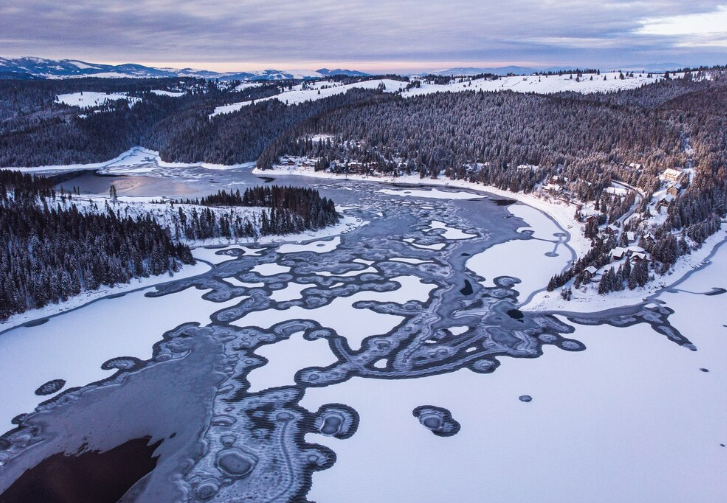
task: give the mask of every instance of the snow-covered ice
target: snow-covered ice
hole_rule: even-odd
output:
[[[379,380],[355,378],[335,386],[309,389],[301,404],[311,411],[326,403],[347,403],[361,414],[358,433],[346,441],[310,434],[305,439],[334,448],[338,462],[329,470],[314,473],[309,500],[334,501],[340,494],[340,481],[345,481],[347,502],[394,501],[450,501],[478,503],[484,500],[559,503],[593,502],[723,503],[727,489],[725,448],[719,445],[727,442],[727,380],[720,378],[727,373],[727,331],[723,296],[692,295],[682,292],[664,295],[667,305],[676,311],[669,319],[699,347],[695,353],[672,343],[643,324],[621,329],[608,326],[577,326],[574,337],[587,345],[586,351],[573,353],[546,346],[542,357],[535,359],[504,359],[496,372],[485,376],[465,371],[412,380]],[[455,437],[442,439],[421,427],[412,415],[412,409],[425,403],[447,408],[462,427]],[[727,276],[727,246],[715,258],[716,267],[695,273],[680,288],[706,292]],[[523,393],[534,397],[530,404],[517,399]]]
[[[209,324],[210,315],[219,310],[239,303],[239,298],[223,303],[208,302],[201,298],[204,293],[193,288],[178,293],[154,298],[145,297],[146,290],[129,293],[122,297],[99,300],[80,309],[51,318],[43,324],[35,327],[20,327],[0,335],[0,380],[3,384],[0,388],[0,424],[7,429],[11,428],[10,420],[18,414],[30,412],[40,403],[51,397],[38,397],[33,393],[39,386],[51,380],[62,379],[67,383],[63,391],[110,377],[115,371],[102,370],[101,365],[111,358],[129,356],[144,360],[151,358],[154,343],[162,339],[162,334],[180,325],[180,308],[184,311],[183,321]]]
[[[303,333],[299,332],[291,335],[289,339],[259,348],[255,353],[268,359],[267,364],[251,372],[248,377],[250,384],[249,392],[253,393],[270,388],[294,385],[294,376],[297,371],[306,367],[324,367],[335,363],[337,359],[330,349],[326,339],[318,339],[310,342],[302,337]]]
[[[341,240],[340,235],[332,239],[323,241],[315,241],[304,244],[296,244],[288,243],[281,245],[278,249],[278,253],[293,253],[304,252],[327,253],[336,249],[340,244]]]
[[[283,266],[276,263],[267,263],[263,264],[259,264],[253,267],[250,271],[258,274],[262,276],[271,276],[290,272],[291,268],[287,266]]]
[[[430,229],[444,229],[445,232],[441,235],[446,239],[451,240],[457,240],[470,239],[476,236],[475,234],[466,233],[460,229],[455,228],[448,226],[444,222],[436,221],[432,221],[430,225]]]
[[[538,240],[513,240],[490,248],[468,259],[466,265],[468,269],[485,278],[483,285],[489,287],[495,286],[493,280],[500,276],[509,276],[518,278],[521,282],[513,288],[519,292],[519,301],[524,302],[531,295],[537,291],[545,288],[552,276],[561,272],[568,264],[571,257],[565,248],[560,248],[557,257],[545,256],[553,250],[555,244]]]
[[[242,327],[251,326],[267,328],[284,321],[295,319],[311,319],[317,321],[324,327],[330,327],[346,339],[352,348],[360,348],[361,341],[368,336],[386,334],[402,322],[404,318],[399,316],[377,313],[368,309],[357,309],[352,306],[355,302],[368,300],[383,302],[391,301],[402,303],[412,300],[426,301],[430,293],[437,285],[422,282],[418,277],[403,276],[391,279],[401,285],[400,289],[389,292],[360,292],[348,297],[339,297],[329,304],[315,309],[305,309],[298,306],[283,310],[254,311],[231,324]]]
[[[414,197],[438,199],[455,200],[459,199],[468,200],[481,199],[485,196],[459,191],[444,191],[436,189],[432,189],[428,190],[424,189],[383,189],[378,192],[385,194],[406,197]]]

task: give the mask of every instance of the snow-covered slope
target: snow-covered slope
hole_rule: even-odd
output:
[[[302,103],[308,101],[314,101],[332,96],[346,93],[348,90],[356,88],[365,89],[376,89],[383,85],[385,92],[399,92],[407,86],[407,82],[399,81],[388,79],[375,79],[345,85],[331,81],[321,81],[294,86],[291,90],[287,90],[277,95],[257,100],[252,100],[225,105],[217,107],[210,118],[223,114],[235,112],[252,103],[276,99],[289,105]]]
[[[131,97],[126,93],[112,93],[90,92],[86,92],[82,92],[58,95],[56,99],[59,102],[71,106],[76,106],[82,108],[92,108],[104,105],[111,101],[128,100],[131,107],[141,98]]]
[[[515,92],[547,94],[569,91],[583,93],[606,92],[633,89],[665,79],[663,74],[636,74],[632,77],[621,78],[619,72],[596,75],[584,74],[580,79],[574,74],[543,76],[532,75],[526,76],[503,77],[496,80],[482,79],[458,81],[448,85],[428,84],[423,80],[419,80],[419,88],[413,88],[402,94],[406,97],[415,96],[440,92],[479,91],[503,91],[510,90]]]
[[[417,83],[418,87],[407,89],[409,83],[388,79],[369,80],[345,85],[327,80],[301,84],[272,97],[235,103],[217,107],[210,118],[223,114],[236,112],[246,106],[257,102],[275,99],[290,105],[309,101],[313,101],[344,93],[352,88],[376,89],[383,83],[386,92],[400,92],[405,98],[441,92],[487,91],[491,92],[508,91],[527,93],[549,94],[568,91],[582,93],[606,92],[633,89],[657,82],[666,78],[661,74],[635,74],[631,76],[622,75],[619,71],[597,75],[584,75],[580,77],[574,74],[543,76],[532,75],[527,76],[502,77],[495,80],[485,79],[458,79],[450,84],[440,84],[428,83],[423,78],[412,78],[412,83]],[[675,74],[673,78],[680,78],[681,74]]]

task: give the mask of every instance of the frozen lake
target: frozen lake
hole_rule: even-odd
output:
[[[276,183],[313,185],[365,225],[341,235],[304,242],[260,244],[196,250],[195,255],[212,265],[205,274],[99,302],[0,334],[0,420],[3,430],[22,425],[0,439],[0,493],[50,454],[98,450],[104,452],[135,438],[159,440],[157,468],[135,486],[131,502],[224,501],[413,502],[652,502],[724,502],[727,491],[727,332],[722,295],[703,295],[715,287],[727,287],[727,246],[711,257],[713,264],[648,304],[601,314],[533,313],[517,309],[573,260],[567,234],[543,213],[521,204],[502,206],[482,194],[460,190],[390,187],[370,183],[290,178]],[[120,195],[161,196],[195,195],[267,182],[251,175],[246,167],[218,172],[203,167],[162,169],[152,163],[148,167],[116,166],[112,173],[134,175],[121,178],[86,174],[65,184],[102,194],[113,181]]]

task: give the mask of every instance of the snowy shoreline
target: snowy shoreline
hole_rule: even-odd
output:
[[[85,291],[61,303],[47,305],[41,308],[29,310],[12,316],[4,321],[0,321],[0,337],[4,333],[27,323],[40,322],[45,319],[79,309],[92,303],[109,297],[126,294],[147,289],[167,283],[204,274],[212,268],[210,261],[199,257],[196,251],[200,249],[215,248],[223,249],[228,246],[243,245],[250,246],[289,243],[297,244],[308,241],[328,238],[343,234],[368,223],[359,218],[347,216],[343,216],[338,224],[319,230],[287,235],[274,235],[257,238],[241,238],[237,239],[217,238],[204,240],[182,241],[191,246],[197,265],[185,265],[174,275],[165,274],[143,278],[134,278],[128,283],[116,285],[112,287],[107,286],[91,291]],[[100,200],[107,199],[102,195],[88,200]],[[135,198],[125,197],[126,202],[133,202]],[[150,198],[137,198],[145,202]]]
[[[550,197],[542,198],[532,194],[515,193],[489,186],[461,180],[421,178],[417,175],[391,176],[342,175],[325,172],[278,167],[272,170],[262,170],[255,168],[252,173],[259,176],[297,176],[321,179],[362,181],[393,185],[402,188],[419,186],[424,187],[440,187],[456,189],[465,189],[514,200],[535,208],[556,222],[568,234],[564,244],[572,249],[576,255],[576,260],[584,255],[590,250],[591,244],[584,234],[584,225],[574,218],[576,209],[574,205]],[[673,268],[665,276],[658,276],[644,287],[601,295],[590,292],[584,293],[574,289],[571,301],[563,300],[559,291],[548,292],[545,288],[531,296],[519,309],[528,311],[579,312],[594,312],[640,304],[657,297],[662,293],[688,278],[691,273],[704,267],[704,263],[727,239],[727,225],[723,224],[721,230],[707,239],[700,249],[679,258]]]
[[[262,170],[256,168],[251,172],[257,176],[297,176],[322,179],[337,180],[350,180],[394,185],[403,188],[419,186],[465,189],[514,200],[525,204],[543,212],[557,222],[560,227],[571,235],[567,243],[579,256],[586,253],[590,248],[590,241],[583,234],[584,225],[575,219],[575,206],[553,198],[544,199],[531,194],[515,193],[489,186],[461,180],[421,178],[417,175],[375,177],[363,175],[341,175],[324,172],[282,169]]]
[[[167,283],[204,274],[212,268],[207,262],[198,260],[196,265],[185,265],[176,273],[172,276],[167,273],[160,275],[143,278],[134,278],[128,283],[116,285],[112,287],[105,286],[96,290],[87,290],[63,302],[55,304],[49,304],[41,308],[34,309],[13,315],[4,321],[0,321],[0,335],[12,329],[30,322],[39,322],[45,319],[79,309],[87,305],[111,296],[119,296],[138,291],[147,289]]]
[[[136,146],[110,160],[96,163],[60,165],[48,165],[33,167],[0,167],[0,170],[11,170],[34,174],[41,174],[56,173],[68,171],[98,170],[109,169],[106,173],[115,174],[124,174],[129,171],[121,169],[117,172],[114,168],[127,168],[147,163],[154,163],[160,168],[191,168],[198,167],[211,170],[227,170],[253,167],[256,163],[250,162],[241,164],[225,165],[200,162],[196,163],[168,162],[162,160],[158,151]],[[140,173],[137,169],[136,173]]]

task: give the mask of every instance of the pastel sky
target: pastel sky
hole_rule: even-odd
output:
[[[462,66],[502,66],[512,64],[538,66],[574,65],[606,68],[653,63],[674,63],[690,65],[727,63],[727,0],[324,0],[125,0],[0,0],[0,57],[35,56],[113,63],[133,62],[163,66],[187,66],[222,71],[280,68],[344,67],[369,71],[417,71]]]

